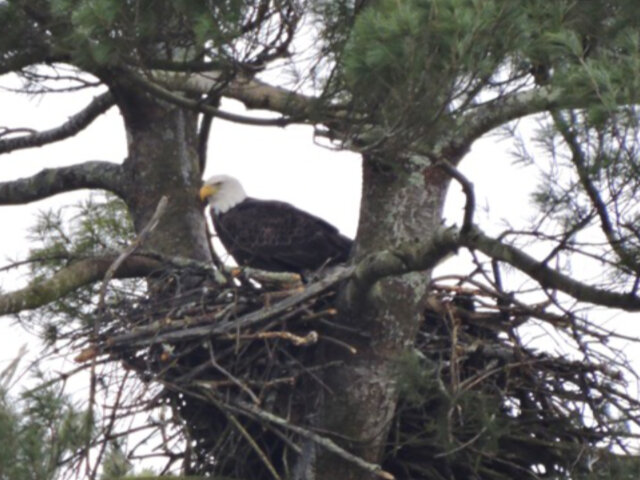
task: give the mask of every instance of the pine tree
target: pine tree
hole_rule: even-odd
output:
[[[56,479],[62,470],[62,466],[91,436],[91,422],[87,422],[86,414],[76,407],[68,395],[61,393],[60,387],[44,381],[44,377],[39,377],[43,386],[22,393],[19,398],[14,398],[6,391],[15,374],[20,359],[16,359],[0,376],[0,437],[2,441],[0,452],[0,478],[15,480],[29,479],[40,480],[51,480]]]
[[[102,94],[58,128],[37,132],[7,129],[0,139],[0,154],[48,144],[74,136],[111,107],[122,113],[129,155],[122,164],[94,161],[50,169],[30,177],[0,184],[0,204],[23,204],[81,188],[104,190],[119,198],[89,205],[75,218],[52,212],[34,230],[32,282],[25,288],[0,295],[0,313],[20,314],[23,324],[40,324],[51,349],[60,349],[90,371],[86,417],[98,423],[87,442],[63,447],[84,455],[89,477],[99,475],[98,463],[114,435],[133,436],[146,428],[168,462],[165,472],[258,479],[481,478],[637,478],[638,461],[628,452],[640,405],[626,390],[625,366],[606,345],[611,333],[583,312],[587,305],[631,312],[640,310],[638,208],[638,117],[640,13],[633,1],[378,0],[374,1],[237,0],[219,1],[10,0],[0,3],[0,73],[19,75],[23,93],[40,94],[102,86]],[[363,191],[358,230],[349,265],[321,276],[280,302],[283,276],[247,270],[235,280],[212,256],[202,205],[197,202],[212,118],[265,127],[308,124],[330,145],[362,155]],[[473,183],[458,168],[476,140],[499,129],[514,142],[519,160],[545,171],[534,198],[540,214],[528,228],[488,234],[477,219]],[[451,281],[434,281],[432,269],[460,250],[473,253],[474,270]],[[567,354],[539,351],[524,339],[536,324],[567,342]],[[452,183],[462,187],[467,202],[457,223],[443,219],[444,197]],[[250,112],[239,114],[225,110],[223,99],[239,100]],[[539,123],[536,133],[518,129],[518,121],[534,115]],[[572,274],[569,265],[589,266],[597,275]],[[270,83],[274,70],[296,74]],[[503,279],[505,270],[520,272],[512,284]],[[17,416],[8,412],[6,429],[14,428]],[[496,168],[496,188],[508,181]],[[271,117],[252,115],[252,109],[269,110]]]

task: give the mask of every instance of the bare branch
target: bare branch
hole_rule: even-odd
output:
[[[49,197],[64,192],[86,188],[91,189],[102,189],[110,191],[120,196],[124,196],[123,189],[124,183],[121,178],[121,167],[114,163],[102,161],[89,161],[78,165],[51,169],[45,169],[33,176],[6,182],[0,182],[0,205],[10,205],[23,204]]]
[[[449,175],[457,181],[461,186],[466,198],[464,210],[464,214],[463,223],[461,229],[461,234],[465,234],[469,232],[473,224],[473,217],[476,203],[475,200],[474,188],[472,182],[450,163],[444,159],[442,159],[436,164],[440,167]]]
[[[243,103],[247,108],[256,109],[266,109],[280,112],[281,114],[296,118],[313,117],[314,112],[317,113],[320,108],[321,99],[305,95],[286,89],[280,87],[276,87],[255,79],[244,79],[240,78],[233,81],[223,90],[224,95],[239,101]]]
[[[507,263],[530,276],[538,282],[545,288],[561,291],[571,296],[577,300],[603,306],[622,309],[628,311],[640,311],[640,297],[633,294],[618,293],[588,285],[563,274],[530,256],[517,248],[485,235],[479,228],[475,227],[468,234],[460,237],[460,245],[472,249],[478,250],[491,258]]]
[[[317,434],[307,429],[298,426],[291,423],[285,419],[251,404],[238,400],[236,402],[237,408],[227,404],[227,408],[234,409],[245,414],[249,414],[266,421],[290,430],[304,437],[309,439],[345,460],[354,464],[377,477],[387,480],[393,480],[395,477],[390,473],[383,470],[380,465],[371,463],[345,450],[330,439]]]
[[[93,99],[89,105],[79,112],[72,116],[63,124],[55,128],[45,131],[32,133],[17,137],[0,140],[0,154],[22,149],[36,147],[62,140],[71,137],[84,129],[89,125],[99,116],[111,108],[116,103],[110,92],[106,92]]]
[[[116,258],[114,255],[80,260],[56,272],[51,278],[33,282],[23,289],[0,295],[0,314],[4,315],[37,308],[47,304],[82,287],[102,279]],[[114,276],[118,278],[129,278],[146,276],[160,267],[162,263],[145,256],[133,256],[126,259]]]

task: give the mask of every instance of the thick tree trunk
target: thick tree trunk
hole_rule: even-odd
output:
[[[133,219],[136,231],[140,232],[149,222],[162,196],[168,196],[168,208],[142,247],[169,258],[181,257],[204,262],[212,262],[203,208],[198,198],[198,191],[201,185],[201,175],[197,150],[197,114],[178,107],[123,91],[117,92],[118,104],[123,114],[127,134],[129,155],[124,165],[127,183],[124,189],[126,202]],[[213,407],[207,402],[183,394],[180,389],[171,390],[171,372],[165,366],[161,376],[167,383],[166,396],[176,408],[186,425],[188,439],[198,441],[199,447],[192,447],[197,457],[185,461],[186,474],[209,472],[213,467],[213,462],[206,454],[215,438],[211,438],[216,429],[212,427]],[[170,278],[159,272],[158,278],[149,281],[151,300],[158,300],[160,305],[168,305],[173,296],[176,307],[190,299],[199,301],[199,288],[204,280],[200,275],[186,272],[176,279],[172,274]],[[191,368],[192,357],[185,355],[175,370]],[[149,365],[157,362],[152,351],[149,355]]]
[[[154,99],[150,100],[141,95],[117,92],[118,103],[124,118],[127,135],[129,155],[124,165],[127,181],[125,199],[133,219],[136,230],[140,231],[151,218],[161,197],[166,195],[169,200],[168,207],[144,247],[167,256],[179,256],[202,261],[211,261],[205,220],[198,198],[201,176],[197,151],[197,114]]]
[[[326,378],[331,392],[325,393],[319,425],[325,431],[335,432],[343,439],[340,443],[349,451],[370,462],[379,463],[397,401],[397,395],[395,382],[397,361],[401,355],[411,349],[419,326],[423,319],[430,272],[423,271],[385,279],[377,283],[368,294],[363,304],[347,314],[343,321],[364,334],[347,340],[359,350],[356,355],[346,354],[341,350],[331,353],[340,355],[345,362]],[[415,165],[409,161],[384,164],[373,158],[366,158],[364,163],[363,194],[355,255],[356,261],[368,254],[414,240],[425,241],[441,224],[441,216],[448,180],[440,169]],[[320,448],[315,448],[316,466],[305,470],[306,478],[325,479],[373,479],[372,474]]]

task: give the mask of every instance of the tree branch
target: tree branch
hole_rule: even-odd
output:
[[[296,120],[285,117],[266,119],[245,116],[224,111],[202,102],[196,101],[183,96],[179,93],[175,93],[157,83],[146,78],[129,69],[128,74],[129,80],[138,87],[164,100],[184,108],[195,111],[209,114],[221,119],[234,122],[248,125],[265,126],[278,126],[282,127],[295,122]],[[175,73],[165,74],[165,76],[176,77]],[[301,122],[303,118],[299,118],[297,121]],[[184,75],[178,77],[184,79]]]
[[[472,249],[478,250],[493,259],[505,262],[525,273],[545,288],[553,289],[564,292],[579,301],[630,311],[640,311],[640,297],[633,294],[618,293],[588,285],[563,274],[530,256],[517,248],[503,243],[486,235],[479,228],[473,227],[468,235],[460,236],[460,245]]]
[[[447,158],[455,165],[468,150],[473,142],[493,129],[518,118],[560,107],[560,99],[564,96],[564,91],[546,86],[524,91],[508,94],[473,108],[466,114],[462,115],[456,120],[457,128],[451,128],[451,134],[443,137],[436,145],[431,154],[434,158]]]
[[[371,254],[358,263],[345,290],[345,298],[348,306],[356,305],[370,290],[374,283],[388,276],[404,274],[409,272],[427,270],[436,266],[448,255],[460,247],[478,250],[493,259],[507,263],[528,275],[543,287],[564,292],[579,301],[630,311],[640,311],[640,297],[630,293],[618,293],[581,282],[550,267],[517,248],[485,235],[477,226],[471,226],[466,233],[454,228],[441,229],[427,242],[416,242],[412,244],[404,244],[395,249]]]
[[[56,300],[82,287],[102,279],[115,260],[116,255],[79,260],[60,270],[51,277],[45,280],[35,281],[24,288],[16,291],[0,295],[0,315],[4,315],[37,308]],[[115,275],[116,278],[128,278],[145,276],[158,269],[162,264],[148,257],[139,255],[129,257],[119,268]]]
[[[101,161],[89,161],[78,165],[51,169],[45,169],[33,176],[6,182],[0,182],[0,205],[10,205],[23,204],[49,197],[59,193],[85,188],[94,189],[102,189],[110,191],[123,197],[123,183],[121,177],[121,166],[113,163]]]
[[[571,153],[571,161],[575,167],[581,184],[590,200],[600,221],[601,229],[613,251],[614,251],[621,263],[637,274],[640,272],[640,269],[634,253],[626,248],[622,239],[617,236],[609,216],[607,206],[601,196],[600,192],[596,186],[592,181],[588,169],[588,163],[586,155],[582,148],[578,137],[575,131],[571,128],[569,124],[558,111],[553,111],[552,116],[555,126],[564,139]]]
[[[149,235],[156,227],[168,204],[168,196],[162,196],[151,219],[143,229],[137,236],[135,240],[121,253],[109,268],[106,273],[101,286],[98,304],[99,311],[103,309],[108,284],[122,265],[133,253],[137,249],[142,245]]]
[[[276,111],[282,114],[297,118],[313,118],[320,108],[321,99],[314,97],[304,95],[284,88],[272,86],[264,82],[254,79],[235,78],[223,91],[224,95],[239,101],[243,103],[247,108],[254,109],[266,109]]]
[[[0,154],[10,152],[15,150],[36,147],[62,140],[73,136],[84,129],[89,125],[100,115],[108,110],[115,104],[115,100],[110,92],[106,92],[93,99],[89,105],[79,112],[69,118],[64,124],[52,129],[11,138],[0,140]]]
[[[170,330],[162,327],[157,324],[141,327],[130,332],[109,338],[102,348],[106,350],[141,347],[166,342],[186,341],[239,330],[274,317],[328,289],[333,285],[349,277],[353,272],[353,267],[336,267],[332,272],[320,280],[308,286],[303,292],[292,295],[276,303],[241,316],[230,321],[223,321],[228,314],[224,311],[218,316],[206,318],[206,324],[193,326],[194,320],[172,322]]]
[[[319,117],[320,110],[333,115],[338,115],[342,108],[338,106],[330,107],[323,105],[321,98],[305,95],[283,88],[274,86],[251,77],[238,75],[227,82],[222,82],[219,72],[208,72],[192,73],[188,75],[167,71],[155,70],[150,74],[154,80],[172,90],[176,90],[191,94],[206,95],[213,91],[217,91],[225,97],[240,101],[247,109],[260,109],[274,111],[291,118],[291,122],[296,121],[309,123],[315,117]]]
[[[473,183],[456,168],[445,159],[441,159],[436,165],[443,169],[446,173],[454,179],[460,184],[465,195],[465,201],[464,214],[462,226],[460,231],[463,235],[469,232],[473,224],[473,218],[476,204]]]
[[[357,308],[366,297],[374,284],[385,277],[404,274],[410,272],[428,270],[436,266],[447,256],[453,253],[458,247],[459,241],[457,228],[443,228],[438,231],[427,241],[421,241],[417,238],[415,242],[403,244],[392,250],[386,250],[370,254],[357,263],[355,271],[345,289],[345,295],[344,299],[348,308]]]
[[[459,160],[475,140],[494,129],[511,121],[533,114],[560,109],[585,108],[595,103],[601,104],[602,100],[596,92],[589,94],[583,92],[577,93],[570,92],[563,88],[550,86],[540,86],[524,91],[519,91],[501,96],[485,103],[477,106],[456,120],[457,127],[451,129],[451,134],[441,139],[431,153],[437,158],[441,158],[446,152],[451,154],[444,156],[454,161]],[[629,98],[622,93],[618,100],[622,103],[629,103]]]

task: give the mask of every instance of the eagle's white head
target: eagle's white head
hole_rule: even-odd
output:
[[[226,175],[215,175],[206,180],[199,193],[201,201],[206,201],[213,209],[215,213],[225,213],[230,209],[244,200],[247,196],[242,186],[238,180],[233,177]]]

